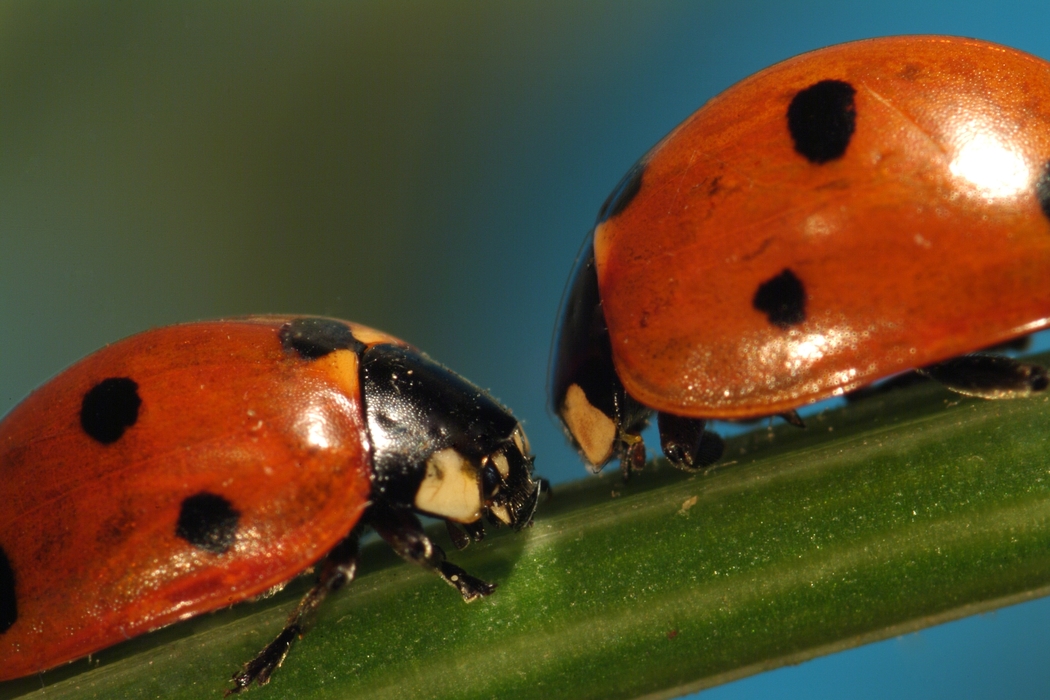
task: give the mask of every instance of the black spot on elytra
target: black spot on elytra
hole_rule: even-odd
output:
[[[305,359],[317,359],[337,350],[348,349],[359,354],[366,346],[354,337],[349,326],[339,321],[323,318],[309,317],[296,319],[284,325],[279,332],[281,343],[286,350],[295,352]]]
[[[1036,195],[1045,216],[1050,220],[1050,160],[1044,166],[1035,186]]]
[[[80,419],[83,430],[94,439],[104,444],[110,444],[120,439],[126,429],[134,425],[137,421],[141,400],[137,392],[138,384],[128,377],[116,377],[103,380],[90,389],[83,398]]]
[[[598,224],[618,215],[628,206],[640,190],[646,166],[644,162],[639,161],[630,169],[616,186],[601,207],[597,220]]]
[[[176,529],[176,535],[197,547],[218,554],[226,552],[233,544],[239,521],[240,513],[232,507],[231,503],[221,496],[206,492],[202,492],[185,499],[182,503]]]
[[[797,152],[812,163],[822,164],[843,156],[855,130],[856,111],[854,102],[855,90],[849,83],[837,80],[823,80],[798,92],[792,100],[787,111],[788,126]]]
[[[0,547],[0,634],[6,632],[17,620],[17,603],[15,585],[15,575],[5,551]]]
[[[767,315],[769,322],[783,330],[804,321],[806,317],[806,294],[803,284],[791,270],[785,268],[780,274],[760,284],[753,298],[752,302],[755,309]]]

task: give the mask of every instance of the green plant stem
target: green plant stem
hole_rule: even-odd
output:
[[[625,485],[615,472],[560,487],[531,530],[497,536],[450,557],[471,572],[501,585],[492,597],[468,606],[434,576],[396,562],[376,545],[365,549],[367,568],[351,588],[334,597],[267,687],[250,691],[253,698],[609,698],[666,697],[1046,593],[1050,582],[1050,402],[1043,398],[996,402],[962,399],[928,384],[809,419],[807,430],[762,428],[729,442],[728,463],[706,474],[691,476],[659,465]],[[0,696],[48,685],[46,698],[219,698],[230,674],[278,631],[305,582],[269,601],[240,606],[150,635],[103,653],[98,667],[83,661],[40,677],[0,685]]]

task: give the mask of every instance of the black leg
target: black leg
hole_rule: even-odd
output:
[[[374,503],[366,515],[366,520],[376,531],[401,557],[436,573],[460,592],[466,602],[470,602],[480,597],[488,595],[495,590],[496,586],[469,575],[463,569],[448,562],[442,549],[428,538],[419,521],[413,513],[406,509],[393,508],[379,503]]]
[[[280,666],[287,655],[294,640],[301,636],[321,603],[329,593],[337,590],[353,580],[358,562],[358,538],[356,533],[352,533],[333,549],[321,562],[317,582],[303,598],[288,619],[285,627],[280,634],[239,672],[232,677],[234,687],[226,691],[223,697],[240,692],[255,683],[261,686],[268,682],[273,671]]]
[[[705,423],[704,419],[687,418],[658,412],[658,425],[662,450],[669,461],[676,467],[691,471],[715,464],[722,456],[725,445],[721,437],[714,433],[704,430]]]
[[[620,437],[623,447],[622,455],[620,459],[621,473],[624,481],[628,481],[632,473],[639,472],[644,468],[646,459],[646,451],[644,441],[640,434],[635,434],[623,433]]]
[[[796,410],[791,410],[777,414],[791,425],[800,428],[805,428],[805,424],[803,420],[799,415]]]
[[[1050,383],[1046,368],[1036,365],[1022,363],[1008,357],[976,354],[962,356],[922,368],[919,372],[941,383],[951,390],[962,394],[989,399],[1020,398],[1045,390]]]
[[[457,550],[461,550],[467,547],[470,541],[469,536],[456,524],[451,521],[447,520],[445,522],[447,531],[453,543]]]

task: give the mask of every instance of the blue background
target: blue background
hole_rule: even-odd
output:
[[[560,295],[577,249],[604,197],[634,160],[708,98],[754,71],[800,52],[856,38],[902,33],[945,33],[985,38],[1050,58],[1050,2],[784,2],[602,3],[562,1],[546,3],[246,3],[121,4],[10,2],[0,3],[0,414],[59,369],[108,342],[155,325],[230,315],[287,312],[337,315],[373,325],[409,340],[497,395],[525,421],[542,472],[556,482],[582,477],[583,471],[546,412],[544,390],[548,346]],[[1045,697],[1050,691],[1050,605],[1044,599],[732,683],[701,694],[708,700],[744,697]]]

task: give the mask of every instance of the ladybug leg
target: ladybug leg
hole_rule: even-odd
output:
[[[697,470],[715,463],[722,457],[725,445],[721,437],[714,433],[704,430],[705,420],[678,416],[658,411],[658,426],[662,450],[669,461],[676,467],[690,471]]]
[[[1011,358],[991,355],[975,354],[957,357],[917,370],[922,374],[934,379],[953,391],[966,395],[990,399],[1021,398],[1046,389],[1050,384],[1047,369],[1041,366],[1019,362]]]
[[[241,692],[255,683],[261,686],[269,682],[270,676],[283,662],[296,638],[301,637],[322,602],[328,594],[341,588],[353,580],[358,562],[358,536],[355,532],[340,542],[321,562],[317,582],[303,598],[289,617],[282,632],[239,672],[231,678],[235,686],[225,692],[224,697]]]
[[[470,542],[470,536],[454,523],[452,521],[446,520],[445,522],[447,531],[453,543],[457,550],[461,550],[467,547]]]
[[[395,508],[375,502],[365,516],[366,522],[404,559],[436,573],[460,592],[466,602],[470,602],[478,598],[492,593],[496,586],[469,575],[462,569],[446,560],[444,551],[426,535],[420,522],[412,512],[403,508]]]
[[[641,472],[645,466],[646,458],[646,451],[644,441],[641,435],[636,433],[621,432],[619,439],[622,446],[620,460],[621,472],[624,482],[628,481],[632,473]]]

